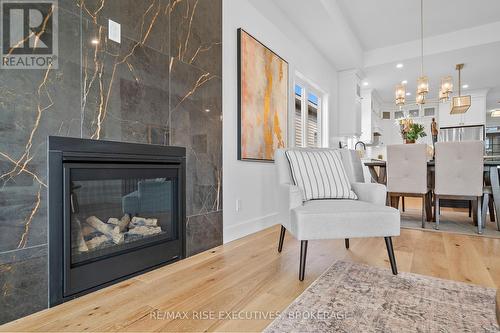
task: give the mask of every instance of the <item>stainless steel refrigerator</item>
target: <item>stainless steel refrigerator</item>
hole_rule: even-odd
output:
[[[461,141],[480,140],[485,141],[485,125],[474,125],[472,126],[464,126],[450,127],[440,128],[439,132],[438,142]]]

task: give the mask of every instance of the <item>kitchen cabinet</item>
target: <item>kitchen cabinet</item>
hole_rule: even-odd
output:
[[[373,106],[372,93],[372,89],[363,89],[361,93],[361,131],[360,140],[366,143],[372,143],[373,139],[372,131],[373,127],[372,106]]]

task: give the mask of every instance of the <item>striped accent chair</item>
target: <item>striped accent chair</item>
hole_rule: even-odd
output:
[[[393,274],[397,274],[397,267],[392,245],[392,237],[400,235],[400,214],[398,210],[385,205],[387,192],[384,185],[372,183],[365,183],[355,176],[362,168],[360,159],[355,152],[345,149],[323,149],[295,148],[291,149],[280,149],[275,152],[275,158],[280,186],[279,197],[281,231],[278,246],[278,253],[282,250],[286,230],[301,242],[299,273],[299,280],[304,280],[308,240],[344,239],[346,248],[349,249],[349,238],[384,237],[390,261]]]

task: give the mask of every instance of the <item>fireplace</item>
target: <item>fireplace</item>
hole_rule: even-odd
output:
[[[49,302],[52,306],[146,271],[185,257],[185,148],[58,137],[49,137],[48,145],[49,205]]]

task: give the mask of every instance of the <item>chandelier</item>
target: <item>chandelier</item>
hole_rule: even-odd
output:
[[[420,15],[421,49],[421,71],[420,76],[417,81],[416,103],[420,105],[425,104],[426,95],[429,93],[429,82],[428,77],[424,75],[424,36],[423,13],[423,0],[420,0]],[[395,104],[401,108],[405,104],[405,100],[406,88],[403,84],[397,84],[395,91]]]
[[[446,76],[441,79],[441,83],[439,93],[439,100],[442,102],[449,101],[450,94],[453,92],[453,80],[452,76]]]
[[[429,91],[429,82],[428,77],[424,75],[424,35],[423,12],[424,12],[423,5],[423,0],[420,0],[421,13],[420,17],[421,39],[421,75],[418,79],[417,82],[416,103],[420,105],[425,104],[425,99],[426,95]]]
[[[463,69],[464,65],[465,64],[457,64],[455,69],[459,71],[458,77],[458,96],[453,97],[452,101],[452,105],[451,109],[450,114],[461,114],[467,112],[471,105],[471,97],[470,95],[462,96],[461,93],[461,70]]]
[[[424,0],[420,0],[420,16],[421,50],[420,58],[421,61],[420,76],[417,80],[416,103],[421,106],[426,103],[426,97],[430,90],[429,81],[428,77],[424,73]],[[471,95],[461,96],[461,71],[465,64],[456,64],[456,70],[458,70],[458,95],[452,98],[450,114],[459,114],[467,112],[471,105]],[[441,79],[439,91],[439,101],[444,102],[450,100],[450,96],[453,92],[453,80],[452,76],[446,76]],[[405,102],[406,88],[405,84],[397,84],[395,90],[395,104],[401,109]],[[495,117],[500,117],[500,111],[500,110],[494,110],[499,112],[495,112]]]
[[[399,105],[400,111],[401,109],[401,108],[405,103],[406,90],[406,86],[403,84],[397,84],[395,90],[395,102],[398,107]]]

